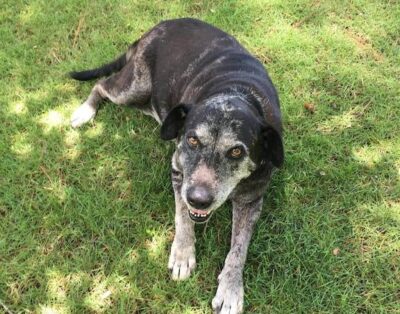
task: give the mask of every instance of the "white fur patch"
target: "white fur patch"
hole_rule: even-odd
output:
[[[226,105],[227,101],[234,98],[238,98],[239,96],[235,94],[236,95],[225,94],[222,94],[214,96],[206,101],[206,105]],[[224,108],[223,109],[227,111],[232,111],[238,109],[231,106],[224,106]]]
[[[184,280],[188,278],[193,270],[194,270],[196,266],[195,249],[194,245],[190,246],[182,247],[175,239],[172,245],[168,263],[168,267],[172,272],[172,280]]]
[[[74,129],[75,128],[79,127],[88,122],[94,118],[96,114],[96,109],[87,102],[84,102],[83,104],[76,109],[72,115],[71,120],[71,125]]]
[[[206,123],[202,123],[197,126],[195,130],[194,130],[201,143],[204,145],[211,145],[214,140],[210,133],[208,124]]]
[[[239,314],[243,312],[243,306],[244,292],[243,285],[241,281],[232,280],[227,276],[221,276],[220,281],[216,294],[212,301],[212,307],[215,312],[221,314]]]
[[[235,173],[235,175],[227,178],[223,181],[218,184],[217,192],[215,198],[213,205],[214,208],[218,208],[223,204],[234,189],[241,180],[248,177],[252,172],[256,168],[254,163],[247,155],[241,162],[239,168]]]
[[[224,130],[221,135],[218,142],[217,147],[223,150],[227,150],[235,146],[237,146],[242,145],[247,151],[247,149],[246,145],[237,139],[237,135],[236,133],[231,131],[232,130]]]

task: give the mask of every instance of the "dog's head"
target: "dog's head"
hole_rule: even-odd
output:
[[[169,112],[161,127],[161,137],[165,140],[177,139],[177,147],[173,162],[177,164],[182,172],[183,178],[181,190],[181,195],[189,210],[189,217],[196,222],[204,222],[208,220],[214,210],[223,204],[240,181],[248,177],[262,165],[269,162],[279,168],[283,162],[283,148],[280,134],[273,128],[267,125],[254,108],[241,98],[237,97],[219,97],[198,105],[192,105],[182,104],[175,107]]]

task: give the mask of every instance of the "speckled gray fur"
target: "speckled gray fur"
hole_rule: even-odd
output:
[[[242,313],[244,293],[243,286],[243,270],[252,233],[260,214],[265,190],[274,168],[282,166],[283,161],[282,126],[278,97],[274,87],[262,64],[248,53],[233,37],[210,25],[194,19],[178,19],[160,23],[135,42],[124,55],[111,63],[97,69],[72,73],[75,79],[85,80],[110,75],[96,84],[87,100],[74,113],[71,120],[72,127],[79,127],[94,117],[102,100],[107,99],[117,104],[132,106],[153,117],[161,124],[161,137],[166,140],[176,140],[176,150],[172,158],[172,178],[175,201],[175,233],[168,264],[174,280],[187,279],[196,267],[194,223],[207,221],[225,201],[230,200],[233,204],[231,246],[222,270],[218,278],[219,284],[211,306],[216,313]],[[232,154],[233,150],[240,151],[239,157]],[[188,144],[194,137],[196,145]],[[202,194],[192,194],[197,188]]]

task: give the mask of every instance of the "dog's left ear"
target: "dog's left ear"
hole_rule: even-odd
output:
[[[274,128],[270,126],[265,126],[262,131],[264,147],[266,154],[267,159],[269,159],[275,167],[279,168],[283,165],[284,157],[284,152],[282,140],[281,136]]]
[[[177,137],[184,124],[186,116],[189,111],[190,106],[186,104],[179,104],[170,111],[165,119],[162,124],[161,129],[161,139],[166,140],[171,140]]]

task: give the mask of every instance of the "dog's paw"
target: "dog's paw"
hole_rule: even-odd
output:
[[[74,129],[75,128],[79,127],[93,119],[96,114],[96,109],[91,106],[87,103],[86,102],[76,109],[72,115],[71,120],[71,125]]]
[[[195,253],[195,249],[194,245],[188,245],[184,246],[180,244],[178,240],[174,240],[172,246],[168,264],[168,269],[171,271],[173,280],[183,280],[187,279],[195,268],[196,264]]]
[[[240,274],[239,278],[236,276],[231,277],[229,274],[223,274],[222,272],[218,279],[219,283],[216,295],[215,296],[212,301],[212,306],[214,313],[223,314],[238,314],[243,312],[243,303],[244,295],[243,282]]]

